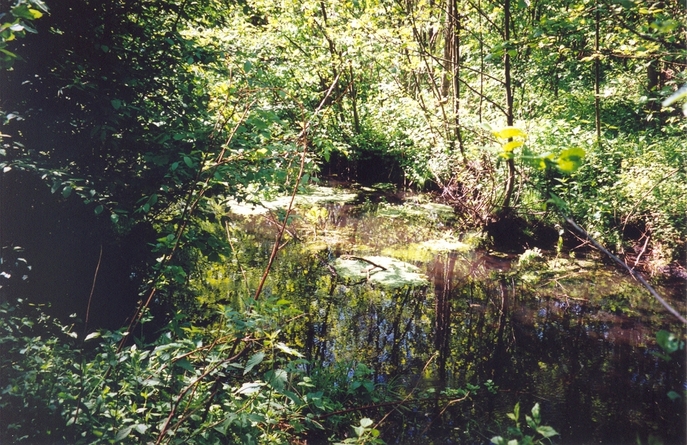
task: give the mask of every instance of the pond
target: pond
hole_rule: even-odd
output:
[[[369,189],[356,192],[322,188],[300,201],[288,227],[287,243],[280,251],[261,298],[276,299],[284,309],[282,335],[302,350],[310,363],[339,368],[350,381],[360,380],[360,391],[390,390],[415,402],[397,406],[375,407],[361,411],[380,423],[381,436],[388,444],[488,443],[495,434],[504,435],[513,422],[507,416],[519,402],[522,421],[536,403],[540,405],[542,422],[559,432],[556,443],[685,443],[685,352],[674,353],[670,361],[661,358],[655,335],[661,330],[683,333],[683,328],[643,288],[592,253],[546,252],[533,248],[520,255],[488,251],[480,234],[458,233],[452,227],[452,209],[414,197],[404,199]],[[201,303],[240,305],[246,288],[255,288],[271,250],[282,212],[283,201],[272,204],[272,211],[236,204],[226,228],[235,255],[229,266],[209,266],[198,285]],[[684,282],[672,288],[658,288],[684,314]]]

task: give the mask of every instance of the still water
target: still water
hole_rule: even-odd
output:
[[[504,434],[513,423],[507,416],[519,401],[522,422],[536,402],[541,408],[542,423],[560,432],[554,443],[575,444],[685,443],[685,351],[673,354],[670,361],[660,358],[655,334],[662,329],[684,336],[684,330],[644,289],[593,254],[570,251],[501,254],[487,250],[478,236],[454,231],[450,209],[416,199],[394,204],[372,197],[338,192],[301,203],[289,227],[290,239],[280,253],[263,296],[285,299],[301,314],[284,326],[284,335],[304,351],[309,361],[332,366],[345,365],[351,378],[362,372],[378,384],[390,384],[398,394],[420,400],[410,405],[362,412],[383,422],[379,428],[386,443],[407,444],[488,443],[495,434]],[[256,212],[237,207],[227,228],[235,250],[234,267],[214,273],[229,288],[213,302],[230,303],[263,272],[254,258],[269,255],[279,213]],[[661,290],[683,314],[684,282]]]

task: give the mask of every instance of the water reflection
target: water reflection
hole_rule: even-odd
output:
[[[526,280],[513,267],[513,258],[466,250],[434,254],[428,260],[414,262],[430,280],[428,286],[388,289],[368,283],[351,284],[341,279],[332,267],[332,260],[343,253],[378,254],[393,245],[401,246],[420,241],[429,231],[427,223],[415,224],[365,213],[355,214],[347,205],[329,204],[326,219],[315,232],[316,243],[293,242],[283,250],[266,289],[266,295],[287,296],[303,316],[289,318],[283,330],[291,342],[302,347],[311,366],[348,364],[349,374],[361,363],[370,369],[376,382],[395,382],[401,394],[423,393],[422,401],[407,409],[392,411],[381,429],[387,443],[488,443],[496,425],[507,425],[506,415],[518,401],[524,409],[540,402],[544,421],[561,433],[560,442],[574,444],[647,442],[651,434],[666,443],[685,443],[685,401],[669,399],[668,391],[682,391],[685,378],[684,353],[667,363],[656,356],[655,333],[662,328],[681,333],[682,327],[670,319],[645,291],[613,270],[588,261],[562,260],[568,272],[554,274],[542,270],[536,281]],[[270,241],[269,229],[255,220],[247,225],[257,237]],[[460,403],[450,403],[440,392],[462,389]],[[676,298],[672,303],[679,307],[683,303]]]

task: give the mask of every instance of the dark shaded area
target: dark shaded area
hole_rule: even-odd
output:
[[[4,251],[18,253],[31,268],[25,280],[16,281],[16,276],[4,288],[5,298],[26,298],[35,302],[51,302],[51,312],[63,319],[74,312],[84,322],[97,267],[88,327],[119,327],[131,315],[142,282],[152,262],[149,244],[157,239],[149,223],[153,219],[139,209],[154,193],[158,207],[165,207],[184,194],[196,171],[182,162],[172,179],[166,176],[171,163],[193,148],[175,135],[189,131],[198,115],[187,109],[203,110],[206,97],[191,80],[193,76],[179,66],[189,60],[208,60],[214,56],[194,46],[175,31],[178,20],[201,15],[195,4],[162,0],[149,2],[66,0],[47,3],[51,11],[35,23],[37,31],[13,43],[13,49],[23,57],[11,70],[0,71],[0,109],[9,114],[3,116],[3,160],[16,164],[12,170],[2,174],[0,213],[0,245]],[[120,218],[116,228],[109,218],[114,211]],[[195,129],[199,140],[203,140],[203,129]],[[18,245],[23,251],[13,251]]]
[[[354,157],[347,157],[337,152],[332,153],[328,162],[325,162],[321,170],[326,177],[349,182],[357,183],[368,186],[378,183],[390,183],[398,186],[402,186],[404,181],[404,174],[399,160],[393,156],[382,152],[372,151],[362,151]]]
[[[528,248],[537,247],[541,249],[552,249],[555,245],[558,239],[558,233],[556,229],[542,222],[530,221],[511,212],[510,213],[494,218],[488,222],[485,228],[487,235],[491,238],[494,248],[499,251],[521,253]]]
[[[154,240],[154,232],[140,224],[124,237],[112,232],[108,217],[95,215],[91,207],[84,205],[76,196],[65,199],[59,193],[51,194],[49,188],[32,174],[13,171],[2,174],[0,186],[0,243],[3,247],[3,258],[20,257],[26,260],[25,280],[12,279],[2,290],[2,297],[6,299],[23,298],[35,303],[50,304],[48,312],[66,321],[70,314],[76,314],[79,320],[85,321],[89,298],[93,286],[93,292],[88,323],[89,329],[102,328],[119,328],[132,313],[138,297],[138,291],[149,261],[148,243]],[[21,247],[22,252],[13,252],[12,247]],[[10,275],[17,276],[17,271]]]

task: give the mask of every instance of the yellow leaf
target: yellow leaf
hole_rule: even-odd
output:
[[[508,152],[512,152],[514,149],[519,147],[523,145],[525,143],[522,141],[511,141],[506,143],[502,146],[504,151]]]
[[[27,9],[34,19],[38,19],[42,17],[43,15],[44,14],[39,11],[31,8]]]
[[[558,167],[562,172],[569,173],[574,171],[579,168],[585,155],[584,149],[578,147],[574,147],[565,150],[561,153],[557,161]]]
[[[525,137],[528,135],[524,131],[520,129],[515,127],[510,126],[502,129],[493,133],[495,137],[502,139],[507,139],[515,137]]]

